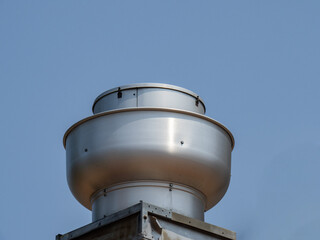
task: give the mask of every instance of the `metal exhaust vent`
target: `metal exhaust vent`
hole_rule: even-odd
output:
[[[220,123],[206,116],[204,103],[198,95],[186,89],[166,84],[145,83],[143,84],[134,84],[115,88],[105,92],[98,96],[93,105],[93,115],[80,121],[69,128],[64,137],[64,145],[66,149],[67,165],[67,178],[70,189],[77,200],[84,206],[92,211],[92,217],[94,221],[129,207],[141,201],[147,202],[192,218],[203,220],[205,211],[217,204],[226,192],[230,181],[231,154],[234,144],[234,139],[229,130]]]

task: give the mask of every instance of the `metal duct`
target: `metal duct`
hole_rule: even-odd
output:
[[[67,165],[67,179],[71,192],[80,203],[93,212],[92,217],[94,221],[119,211],[135,204],[141,200],[176,212],[189,217],[203,220],[205,211],[217,204],[227,191],[230,179],[231,155],[234,144],[233,136],[228,129],[218,122],[204,115],[205,111],[205,105],[199,96],[189,90],[166,84],[145,83],[124,86],[112,89],[99,95],[92,106],[94,115],[80,121],[69,128],[64,137],[64,145],[66,149]]]

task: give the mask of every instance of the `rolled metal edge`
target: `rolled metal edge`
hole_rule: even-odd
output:
[[[235,145],[235,141],[232,133],[228,130],[229,129],[219,122],[211,118],[204,115],[188,111],[176,109],[168,108],[158,108],[142,107],[140,108],[127,108],[112,110],[105,112],[100,113],[90,116],[79,121],[74,124],[69,128],[68,129],[64,135],[63,140],[63,144],[65,149],[66,147],[66,140],[71,131],[77,127],[85,122],[89,121],[92,119],[98,118],[98,117],[112,114],[121,112],[138,111],[153,111],[172,112],[179,113],[189,115],[203,119],[208,121],[222,128],[229,135],[231,142],[231,149],[232,151]]]

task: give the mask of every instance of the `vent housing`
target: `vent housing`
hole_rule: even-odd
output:
[[[97,220],[131,206],[141,201],[147,202],[176,212],[189,217],[203,220],[205,211],[211,208],[219,202],[227,190],[230,179],[231,155],[235,140],[229,130],[220,123],[206,116],[204,103],[198,95],[183,88],[166,84],[149,83],[122,86],[112,89],[101,94],[95,101],[92,108],[94,115],[79,121],[68,129],[64,137],[64,145],[66,149],[67,167],[67,178],[70,189],[77,200],[88,209],[92,210],[92,217],[93,221]]]

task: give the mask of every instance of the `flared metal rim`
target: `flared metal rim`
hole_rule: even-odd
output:
[[[167,112],[171,112],[189,115],[192,116],[203,119],[212,123],[220,127],[229,135],[231,142],[231,150],[233,150],[235,143],[235,141],[232,133],[228,130],[229,129],[219,122],[211,118],[204,115],[189,111],[188,111],[177,109],[168,108],[148,107],[135,108],[137,107],[133,108],[127,108],[117,109],[99,113],[88,117],[81,120],[72,125],[65,133],[63,139],[63,144],[65,149],[66,147],[66,141],[68,136],[75,128],[84,123],[93,119],[112,114],[124,112],[143,111],[156,111]]]
[[[104,97],[112,93],[119,91],[119,89],[122,90],[134,89],[139,88],[157,88],[173,90],[187,94],[191,96],[192,96],[200,101],[204,108],[204,113],[206,112],[206,108],[203,100],[195,93],[187,89],[177,86],[169,84],[159,83],[136,83],[134,84],[124,85],[122,86],[113,88],[102,93],[96,98],[93,104],[92,108],[92,112],[94,112],[94,108],[98,101]]]

